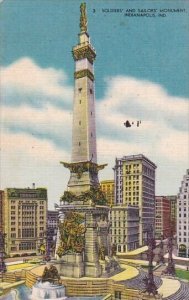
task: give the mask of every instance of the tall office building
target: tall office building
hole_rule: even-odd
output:
[[[177,235],[178,255],[180,255],[178,256],[189,257],[189,169],[187,169],[186,173],[183,177],[177,199]]]
[[[163,196],[156,196],[155,198],[156,202],[155,219],[155,237],[158,239],[160,239],[162,235],[164,239],[170,236],[171,230],[171,205],[170,201],[167,197]]]
[[[37,188],[36,189],[34,185],[32,189],[28,188],[7,188],[4,193],[4,197],[5,233],[7,234],[6,253],[11,256],[35,253],[37,254],[40,246],[44,241],[44,234],[46,230],[47,216],[47,190],[44,188]]]
[[[147,239],[147,235],[149,231],[151,226],[154,228],[155,220],[155,173],[156,165],[146,157],[141,154],[135,155],[125,156],[121,158],[116,158],[116,161],[114,169],[115,193],[115,205],[133,205],[139,206],[139,216],[140,220],[139,229],[139,241],[140,245],[146,244]]]
[[[100,184],[102,192],[104,193],[107,201],[107,204],[110,206],[114,205],[114,180],[103,180],[105,181],[101,181]]]

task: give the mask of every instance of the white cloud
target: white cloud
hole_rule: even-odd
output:
[[[57,70],[53,68],[42,68],[35,63],[31,58],[26,57],[18,60],[10,65],[6,67],[2,68],[1,75],[1,79],[2,77],[1,83],[2,87],[19,91],[24,94],[26,93],[29,94],[29,93],[42,94],[40,95],[56,98],[60,98],[69,101],[73,94],[73,91],[71,87],[66,85],[66,80],[67,78],[65,73],[61,70]]]
[[[28,131],[31,133],[39,133],[46,134],[51,139],[53,135],[55,139],[59,138],[67,144],[67,140],[71,135],[71,125],[72,115],[71,111],[61,109],[53,106],[49,104],[47,105],[39,110],[39,109],[31,107],[25,105],[19,106],[15,108],[7,106],[2,106],[2,110],[1,115],[4,128],[18,128],[22,131]]]
[[[63,160],[70,161],[70,154],[63,150],[60,150],[51,143],[45,140],[40,140],[26,134],[12,134],[8,132],[3,132],[1,136],[0,144],[1,148],[0,157],[0,175],[1,189],[8,187],[26,188],[31,186],[35,181],[37,187],[48,187],[48,193],[49,205],[52,210],[55,202],[58,203],[60,196],[66,188],[66,180],[63,179],[69,177],[69,171],[62,167],[59,162]]]
[[[160,154],[170,160],[180,162],[178,161],[185,162],[189,162],[189,136],[187,132],[183,132],[173,131],[166,135],[161,139],[157,149]]]
[[[106,79],[107,84],[108,88],[103,102],[103,106],[106,107],[106,106],[117,109],[127,108],[129,109],[128,105],[131,106],[135,105],[135,111],[137,111],[141,108],[158,113],[162,113],[179,115],[185,115],[189,108],[188,105],[188,99],[170,96],[163,87],[155,83],[150,82],[145,80],[141,80],[128,77],[118,76],[111,79]]]
[[[1,110],[2,123],[1,140],[1,172],[2,186],[25,185],[35,181],[45,185],[46,181],[52,200],[57,201],[58,193],[62,192],[67,183],[69,176],[68,170],[64,170],[58,165],[59,160],[70,161],[68,148],[71,143],[71,125],[72,113],[70,108],[73,96],[73,89],[66,82],[66,76],[63,71],[50,68],[42,68],[29,58],[23,58],[10,65],[2,70],[3,87],[12,91],[11,95],[3,92],[4,101]],[[113,178],[112,168],[115,162],[115,157],[143,153],[158,165],[159,179],[162,183],[157,183],[161,190],[167,179],[168,174],[167,167],[172,173],[176,165],[178,176],[187,168],[189,147],[188,135],[189,127],[188,119],[189,115],[189,102],[185,99],[169,95],[163,87],[154,83],[127,77],[119,76],[107,81],[107,86],[104,98],[96,102],[97,109],[96,118],[97,116],[98,158],[99,162],[110,164],[102,173],[104,178]],[[43,106],[35,107],[25,98],[26,94],[30,96],[28,100],[35,98],[36,93],[40,95],[39,100]],[[20,105],[14,106],[14,95],[15,91],[19,91]],[[123,124],[127,120],[134,121],[135,125],[126,129]],[[58,97],[62,105],[70,103],[65,109],[57,107],[56,102]],[[179,184],[177,177],[166,185],[170,187]],[[136,126],[137,119],[142,121],[140,127]],[[11,96],[11,101],[7,100]]]
[[[36,138],[28,134],[23,133],[19,133],[1,132],[1,161],[2,163],[5,157],[10,164],[13,158],[14,164],[18,164],[20,160],[30,157],[32,160],[44,162],[51,162],[55,160],[60,160],[64,158],[64,157],[68,159],[69,156],[67,152],[63,150],[59,150],[54,144],[46,140]]]
[[[105,96],[99,103],[97,110],[97,116],[100,116],[99,127],[99,131],[103,133],[104,138],[103,142],[105,146],[102,152],[107,155],[109,151],[114,153],[114,149],[120,153],[122,148],[122,156],[126,153],[133,154],[137,148],[139,153],[143,153],[154,157],[154,151],[156,154],[155,156],[158,162],[160,157],[165,159],[182,161],[188,162],[188,138],[189,124],[188,120],[189,116],[189,100],[171,96],[158,84],[132,78],[122,77],[116,77],[107,82],[108,86]],[[127,120],[134,121],[134,126],[126,129],[123,124]],[[136,126],[137,120],[143,121],[139,127]],[[112,147],[105,144],[112,141]]]

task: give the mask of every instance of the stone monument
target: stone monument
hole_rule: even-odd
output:
[[[96,53],[90,42],[89,35],[87,31],[87,25],[86,4],[82,3],[80,7],[80,26],[79,41],[77,45],[73,48],[72,52],[75,63],[75,70],[74,74],[75,82],[73,112],[72,141],[72,159],[70,163],[62,162],[63,166],[69,169],[70,173],[70,178],[68,184],[67,189],[61,198],[60,205],[55,206],[59,213],[59,225],[55,255],[56,260],[51,262],[56,265],[60,275],[75,278],[79,278],[84,276],[91,277],[96,277],[107,276],[120,269],[115,257],[113,257],[111,249],[109,231],[110,224],[108,216],[109,214],[109,208],[106,204],[106,199],[100,188],[98,177],[98,172],[106,166],[97,164],[96,141],[95,110],[94,61],[96,57]]]

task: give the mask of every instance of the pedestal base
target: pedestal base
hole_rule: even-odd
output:
[[[52,264],[56,266],[57,269],[60,276],[76,278],[80,278],[85,276],[85,270],[84,263],[82,257],[82,255],[78,254],[66,254],[62,259],[51,261]]]
[[[92,277],[96,278],[101,277],[102,273],[102,269],[101,265],[97,262],[98,263],[86,262],[85,263],[85,276],[88,277]]]
[[[114,275],[115,274],[116,274],[120,272],[121,272],[121,268],[119,263],[116,258],[113,257],[109,258],[111,257],[106,257],[104,261],[100,261],[100,263],[102,267],[102,277],[107,277],[107,278]]]

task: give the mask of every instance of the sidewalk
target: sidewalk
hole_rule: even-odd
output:
[[[164,298],[176,293],[179,289],[181,285],[179,281],[177,280],[165,278],[162,278],[162,282],[163,282],[161,286],[159,287],[158,292],[159,294],[163,295],[163,299]]]

